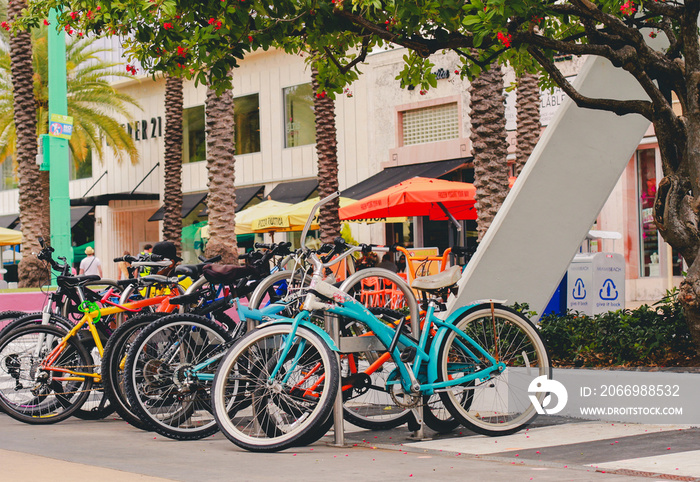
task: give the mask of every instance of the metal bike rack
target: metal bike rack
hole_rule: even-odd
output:
[[[420,314],[417,301],[410,286],[397,274],[382,268],[370,268],[357,272],[347,278],[341,285],[339,289],[345,292],[362,278],[374,276],[380,276],[394,283],[403,293],[408,305],[411,318],[411,330],[416,338],[420,338],[420,324],[419,320]],[[386,348],[375,336],[349,337],[341,337],[337,316],[327,313],[324,317],[325,328],[339,349],[341,353],[354,353],[358,352],[382,350]],[[345,446],[342,390],[339,389],[334,406],[334,446]],[[420,440],[424,439],[422,407],[420,404],[417,408],[412,409],[419,423],[419,429],[413,433],[412,438]],[[339,354],[336,355],[339,363]]]

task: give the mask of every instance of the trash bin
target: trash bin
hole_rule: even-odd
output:
[[[625,265],[624,256],[618,253],[582,253],[576,254],[567,271],[567,309],[578,311],[588,315],[592,315],[624,308],[625,298]]]

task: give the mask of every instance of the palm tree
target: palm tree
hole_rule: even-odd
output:
[[[211,257],[221,254],[223,263],[232,264],[238,263],[238,252],[235,228],[236,195],[235,182],[235,152],[234,133],[235,125],[233,95],[230,89],[218,96],[213,89],[208,87],[205,106],[208,185],[209,190],[207,200],[208,216],[210,231],[210,238],[206,246],[206,256]]]
[[[138,162],[138,153],[134,141],[113,113],[128,121],[132,119],[127,106],[138,106],[137,102],[130,96],[113,88],[108,81],[109,77],[130,77],[128,73],[114,69],[121,64],[104,61],[98,54],[109,50],[95,46],[96,38],[87,39],[71,38],[66,45],[67,95],[68,115],[74,118],[73,135],[68,143],[75,168],[90,160],[92,155],[101,160],[104,154],[104,139],[119,162],[127,158],[133,163]],[[48,32],[45,27],[33,32],[33,88],[37,109],[37,136],[48,133]],[[9,113],[11,108],[8,97],[2,95],[0,99],[0,160],[15,155],[16,137],[15,121]],[[0,88],[5,89],[10,73],[5,67],[10,55],[0,48]]]
[[[538,85],[538,74],[523,73],[518,82],[516,107],[517,109],[517,136],[515,170],[515,176],[519,175],[525,163],[534,149],[539,139],[541,131],[540,116],[539,108],[540,104],[540,93]]]
[[[45,224],[42,220],[42,186],[39,180],[39,169],[36,163],[37,146],[36,127],[36,103],[33,90],[32,44],[30,32],[20,31],[10,36],[9,40],[11,63],[11,77],[14,113],[14,122],[16,126],[16,161],[18,166],[20,219],[24,240],[22,247],[23,258],[18,267],[20,287],[41,286],[45,280],[45,272],[41,262],[31,253],[40,251],[38,238],[49,233],[44,231]],[[8,10],[10,22],[16,19],[26,7],[26,0],[10,0]]]
[[[319,195],[322,199],[338,190],[338,171],[337,142],[335,118],[335,107],[334,100],[319,90],[318,70],[315,63],[312,63],[312,90],[315,94],[314,101],[316,137],[316,148],[318,159],[318,187]],[[321,207],[319,215],[319,224],[321,228],[321,241],[325,243],[331,243],[340,233],[341,224],[339,218],[339,199],[337,198]]]
[[[31,253],[39,250],[38,236],[49,237],[49,177],[47,171],[39,171],[35,161],[37,149],[36,137],[48,132],[48,53],[47,28],[30,33],[24,31],[10,37],[10,51],[0,50],[0,159],[14,159],[18,166],[20,218],[24,235],[23,259],[19,267],[20,287],[39,286],[45,282],[45,269]],[[112,68],[119,64],[105,62],[97,56],[103,50],[93,46],[95,39],[87,40],[76,38],[68,42],[66,53],[67,66],[68,114],[74,118],[74,131],[69,144],[75,166],[90,160],[89,153],[94,152],[99,160],[103,154],[103,138],[109,144],[118,160],[127,156],[135,163],[139,158],[133,141],[119,121],[106,112],[115,112],[130,121],[127,104],[138,105],[132,98],[113,89],[107,82],[108,76],[126,76]],[[12,19],[27,5],[23,2],[11,2],[9,12]]]
[[[164,167],[164,197],[163,240],[174,242],[176,246],[178,254],[181,253],[182,209],[182,152],[183,130],[183,81],[180,77],[167,76],[165,90],[165,109],[166,113]]]
[[[489,69],[484,71],[470,85],[471,107],[471,130],[470,137],[474,159],[474,184],[476,188],[476,209],[478,213],[477,231],[479,242],[482,239],[506,196],[508,189],[507,144],[505,126],[505,109],[503,76],[499,65],[493,63]]]

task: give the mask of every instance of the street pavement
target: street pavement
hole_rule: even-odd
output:
[[[426,440],[414,440],[406,426],[386,431],[372,432],[345,424],[345,445],[337,446],[332,432],[313,445],[270,454],[251,453],[239,449],[220,434],[199,441],[181,442],[136,429],[114,416],[101,421],[84,421],[73,418],[54,425],[26,425],[0,413],[0,480],[34,481],[50,479],[57,482],[81,480],[120,481],[228,481],[305,480],[397,479],[414,480],[573,481],[700,480],[700,429],[687,426],[647,425],[578,421],[553,417],[540,417],[527,429],[509,436],[485,437],[460,428],[448,435],[437,435],[426,429]]]

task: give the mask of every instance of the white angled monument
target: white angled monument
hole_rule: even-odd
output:
[[[625,168],[649,125],[649,121],[638,114],[619,116],[609,112],[579,108],[568,98],[551,121],[463,274],[458,295],[448,306],[450,311],[473,300],[489,298],[529,304],[531,309],[542,313],[573,258]],[[597,98],[632,99],[647,98],[635,79],[623,70],[598,57],[589,57],[573,84],[584,95]]]

